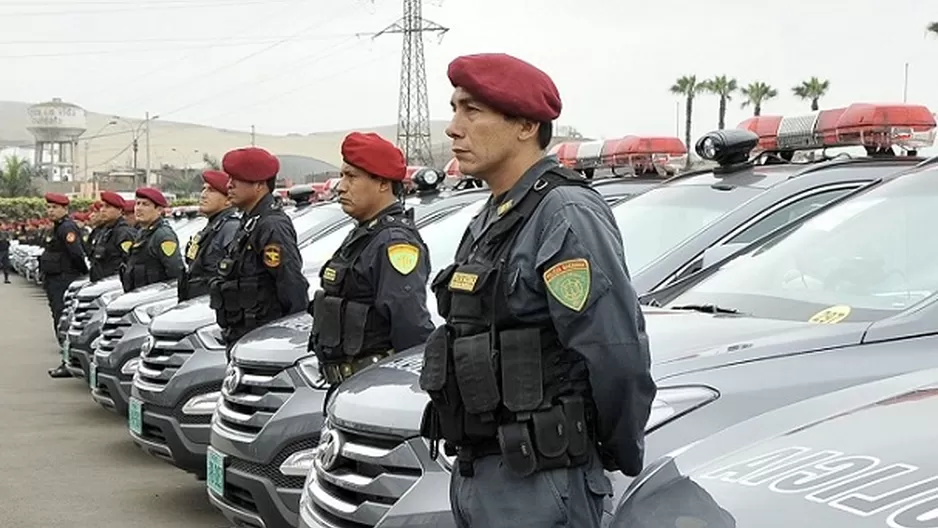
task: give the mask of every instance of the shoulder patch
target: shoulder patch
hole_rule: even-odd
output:
[[[133,245],[133,241],[129,240],[122,242],[120,244],[121,249],[126,253],[128,253]]]
[[[176,252],[178,246],[177,242],[171,240],[168,240],[161,242],[160,247],[165,256],[172,257]]]
[[[414,271],[419,261],[420,250],[417,246],[406,243],[393,244],[387,248],[387,253],[390,264],[397,271],[403,275],[407,275]]]
[[[75,232],[71,231],[67,233],[66,238],[66,242],[70,244],[75,242],[77,240],[77,236]]]
[[[273,268],[277,268],[281,262],[281,246],[277,244],[268,244],[263,249],[263,262],[266,267]]]
[[[590,264],[586,259],[578,258],[563,261],[551,267],[544,272],[543,276],[548,292],[562,305],[574,311],[580,312],[585,305],[590,293],[591,279]]]

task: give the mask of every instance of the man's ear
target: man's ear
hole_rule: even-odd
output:
[[[519,126],[518,138],[521,142],[525,142],[533,138],[537,138],[540,126],[537,122],[526,119],[518,119]]]

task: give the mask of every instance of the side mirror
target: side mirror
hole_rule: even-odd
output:
[[[702,269],[706,268],[723,259],[736,253],[748,245],[744,243],[729,243],[720,245],[713,246],[705,250],[703,254],[701,270]]]

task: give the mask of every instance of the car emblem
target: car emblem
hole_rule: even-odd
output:
[[[321,467],[324,471],[328,471],[337,466],[340,458],[342,443],[341,437],[337,431],[330,429],[322,437],[319,445],[318,460]]]
[[[228,368],[222,385],[226,393],[231,393],[235,392],[241,383],[243,375],[243,372],[237,366],[232,366]]]

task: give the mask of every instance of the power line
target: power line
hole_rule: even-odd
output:
[[[251,46],[256,45],[258,42],[241,42],[228,44],[208,43],[197,46],[186,46],[151,48],[121,49],[97,50],[90,50],[67,52],[41,53],[34,53],[15,55],[0,55],[0,59],[32,58],[49,57],[86,56],[115,55],[175,51],[193,50],[200,49],[231,48]],[[319,39],[306,39],[309,40],[330,40],[327,38],[321,38]],[[344,37],[354,36],[352,33]]]
[[[109,14],[121,12],[164,11],[171,11],[193,9],[205,9],[223,7],[235,7],[253,5],[268,5],[272,3],[287,2],[292,0],[229,0],[221,2],[199,3],[198,1],[170,4],[142,4],[131,6],[124,3],[119,7],[104,9],[70,10],[54,11],[26,11],[1,13],[5,17],[32,17],[74,15],[88,15]]]

